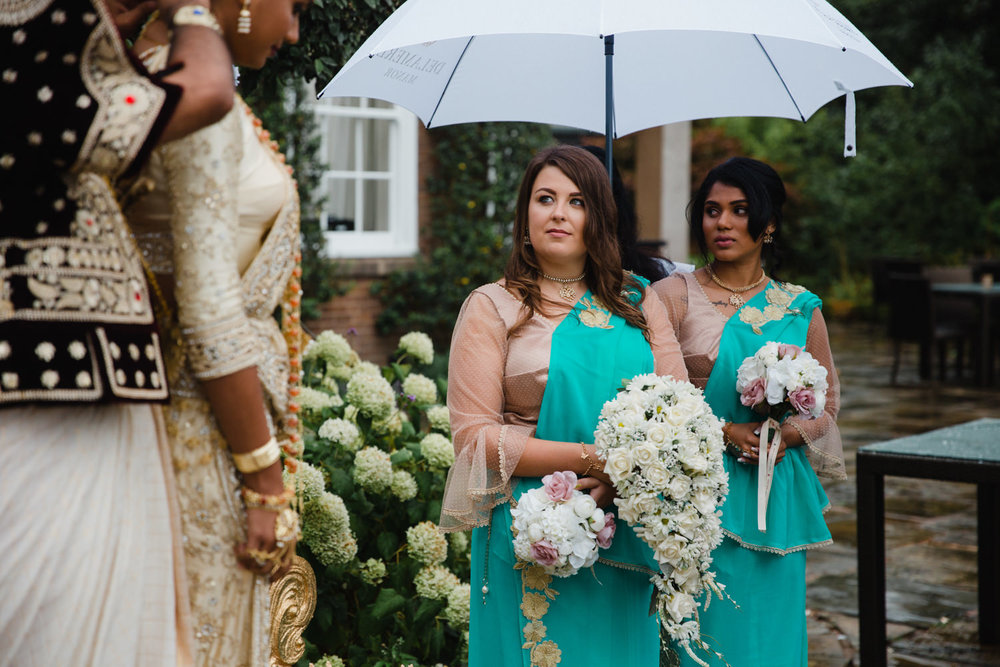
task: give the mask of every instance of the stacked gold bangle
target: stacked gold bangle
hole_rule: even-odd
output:
[[[233,458],[235,466],[239,471],[246,474],[258,472],[273,465],[280,457],[280,449],[275,438],[273,436],[263,445],[247,453],[233,453]]]
[[[248,509],[262,509],[279,512],[289,507],[295,495],[294,487],[290,486],[286,486],[280,494],[271,495],[265,494],[261,494],[245,486],[241,486],[241,493],[245,504]]]
[[[184,26],[199,26],[209,28],[221,35],[222,31],[220,26],[208,7],[200,4],[190,4],[180,7],[174,14],[171,20],[171,27]]]

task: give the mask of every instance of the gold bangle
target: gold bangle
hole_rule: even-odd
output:
[[[232,454],[235,467],[241,472],[246,474],[258,472],[274,464],[280,457],[280,451],[275,437],[271,437],[265,444],[249,452]]]
[[[295,496],[295,489],[291,486],[286,486],[280,494],[273,495],[261,494],[245,486],[241,486],[241,493],[245,504],[248,509],[262,509],[279,512],[289,507],[292,500]]]
[[[587,451],[585,444],[581,442],[581,454],[580,458],[588,462],[588,466],[585,470],[579,477],[586,477],[596,466],[596,464]]]
[[[221,35],[222,31],[220,26],[208,7],[198,4],[191,4],[180,7],[174,14],[170,22],[172,27],[183,26],[187,25],[205,27],[213,30],[217,33]]]

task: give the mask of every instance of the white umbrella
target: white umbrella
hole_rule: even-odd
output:
[[[853,91],[884,85],[913,85],[849,21],[823,0],[407,0],[370,37],[319,95],[373,97],[398,104],[414,112],[428,128],[471,121],[529,121],[565,125],[607,134],[609,164],[611,138],[676,121],[729,116],[770,116],[805,120],[828,101],[847,94],[846,154],[853,154]]]

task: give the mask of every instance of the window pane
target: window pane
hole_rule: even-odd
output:
[[[389,109],[393,107],[392,103],[381,100],[375,99],[369,99],[368,101],[370,107],[375,108]]]
[[[326,215],[326,228],[330,231],[352,231],[356,229],[355,220],[356,216],[355,197],[355,181],[350,179],[329,179],[324,194],[326,198],[324,205],[324,211]]]
[[[363,98],[351,97],[335,97],[331,98],[325,98],[321,101],[335,106],[346,107],[360,107],[362,104]]]
[[[391,121],[383,119],[368,119],[357,121],[364,124],[365,158],[364,170],[385,172],[389,171],[389,134]]]
[[[389,182],[385,180],[369,180],[364,183],[364,231],[389,231],[389,217],[388,213],[389,205]]]
[[[354,131],[354,125],[357,121],[353,119],[333,116],[325,116],[322,121],[326,139],[325,148],[325,153],[322,157],[330,170],[342,171],[355,169],[355,155],[356,135]]]

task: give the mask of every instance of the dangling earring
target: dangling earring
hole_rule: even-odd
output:
[[[764,236],[763,241],[763,243],[769,245],[774,243],[774,239],[771,233],[767,232]]]
[[[530,247],[531,245],[530,237],[526,236],[524,239],[524,245]]]
[[[242,8],[239,14],[237,29],[237,34],[249,34],[251,31],[251,16],[249,7],[251,0],[243,0]]]

